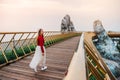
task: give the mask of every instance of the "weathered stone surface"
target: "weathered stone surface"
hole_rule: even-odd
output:
[[[67,15],[62,19],[61,26],[61,30],[62,32],[75,31],[75,29],[72,21],[71,20],[69,15]]]
[[[97,48],[101,55],[104,59],[104,60],[109,68],[116,77],[120,77],[120,53],[118,49],[119,46],[118,45],[116,46],[112,40],[107,34],[107,33],[103,27],[102,22],[100,20],[96,20],[95,22],[94,20],[94,32],[96,33],[97,37],[97,38],[94,43],[95,43],[96,48]]]

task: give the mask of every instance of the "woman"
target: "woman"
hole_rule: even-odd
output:
[[[38,32],[37,42],[37,46],[35,52],[35,53],[32,60],[29,65],[30,67],[30,68],[34,69],[35,72],[37,72],[37,67],[39,63],[41,66],[41,70],[46,70],[47,69],[46,62],[46,51],[44,45],[44,40],[43,31],[41,28]]]

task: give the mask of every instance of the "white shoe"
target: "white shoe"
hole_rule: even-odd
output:
[[[37,68],[35,68],[34,71],[37,72]]]
[[[42,71],[47,69],[47,66],[45,66],[41,68]]]

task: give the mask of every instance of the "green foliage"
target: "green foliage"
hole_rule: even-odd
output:
[[[30,51],[28,47],[27,46],[23,46],[23,48],[26,54],[30,53]]]
[[[4,57],[3,56],[1,51],[0,54],[0,64],[2,64],[6,62]]]
[[[8,61],[16,59],[16,57],[13,51],[11,50],[6,50],[5,52],[6,58],[7,56]]]
[[[24,55],[24,53],[21,48],[16,48],[18,49],[15,49],[18,56],[19,57]]]
[[[35,49],[34,45],[31,44],[30,47],[31,51],[35,51]]]
[[[97,80],[94,75],[91,75],[89,78],[89,80]]]

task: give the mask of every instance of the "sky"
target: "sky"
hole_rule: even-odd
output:
[[[62,18],[67,14],[69,14],[74,25],[76,30],[79,31],[93,31],[93,22],[98,19],[102,21],[104,28],[108,31],[120,31],[120,0],[0,0],[0,32],[21,32],[36,31],[40,28],[42,28],[46,31],[60,31],[61,23]]]

